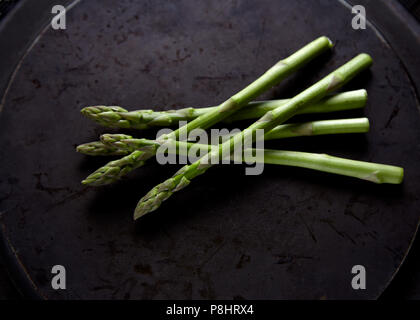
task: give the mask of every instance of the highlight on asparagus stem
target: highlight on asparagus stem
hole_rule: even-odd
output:
[[[206,129],[227,118],[239,110],[253,100],[258,96],[269,89],[319,55],[332,47],[332,42],[326,37],[320,37],[307,45],[290,56],[278,62],[260,77],[241,91],[237,93],[214,109],[200,116],[182,127],[163,137],[163,139],[173,139],[178,140],[181,133],[187,133],[194,129],[199,128]],[[113,161],[100,168],[86,178],[82,183],[93,185],[103,185],[111,183],[119,179],[126,174],[136,168],[143,165],[146,160],[154,156],[154,152],[149,152],[143,153],[139,151],[134,151],[133,153],[118,160]]]
[[[147,213],[155,210],[167,199],[174,193],[184,188],[190,183],[192,179],[206,172],[209,168],[213,166],[212,161],[215,157],[219,158],[223,154],[223,150],[235,150],[235,146],[245,141],[253,140],[257,130],[263,130],[267,132],[290,118],[306,105],[318,101],[333,91],[335,91],[372,64],[372,60],[370,56],[366,54],[360,54],[318,82],[302,92],[290,100],[286,104],[266,113],[263,117],[250,126],[227,141],[219,145],[217,149],[208,153],[203,157],[190,165],[187,165],[182,168],[171,178],[160,184],[154,188],[139,201],[135,210],[134,219],[137,219]]]
[[[128,111],[120,107],[114,106],[92,106],[81,109],[81,113],[87,117],[104,126],[114,128],[148,129],[154,127],[170,126],[178,124],[181,121],[191,121],[200,116],[208,112],[213,110],[218,107],[194,108],[185,108],[177,110],[162,111],[144,110]],[[366,90],[362,89],[337,94],[329,96],[300,110],[298,114],[307,113],[323,113],[362,108],[366,105],[367,98],[367,94]],[[282,99],[280,100],[262,101],[252,102],[248,103],[241,112],[237,112],[223,121],[229,123],[235,121],[260,118],[267,112],[273,110],[289,101],[289,99]]]
[[[303,123],[286,124],[280,125],[267,132],[264,136],[264,140],[269,140],[302,136],[310,136],[334,134],[357,133],[364,133],[369,131],[369,122],[368,118],[354,118],[352,119],[322,120]]]
[[[356,133],[364,133],[369,131],[369,120],[366,118],[356,118],[352,119],[348,119],[326,120],[314,121],[303,123],[299,123],[279,125],[264,135],[264,140],[270,140],[303,136],[311,136],[335,134]],[[87,155],[97,156],[125,155],[137,150],[144,151],[143,147],[157,146],[158,148],[161,144],[153,140],[143,139],[136,139],[131,136],[122,134],[105,134],[101,136],[101,140],[80,145],[76,147],[77,152]],[[190,143],[189,146],[194,144]]]

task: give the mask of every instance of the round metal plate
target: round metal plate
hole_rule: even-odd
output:
[[[366,30],[352,30],[351,13],[341,2],[321,1],[152,1],[91,1],[81,2],[67,12],[67,30],[46,29],[19,65],[5,95],[0,120],[0,187],[3,234],[10,252],[26,272],[27,281],[38,295],[49,298],[220,299],[349,298],[372,299],[380,295],[401,263],[416,232],[419,216],[420,177],[417,169],[420,158],[418,112],[415,91],[403,66],[389,45],[370,24]],[[355,159],[399,165],[405,167],[405,181],[401,186],[381,185],[300,169],[267,165],[262,176],[245,176],[243,166],[223,166],[213,169],[168,201],[156,212],[134,223],[132,213],[138,199],[152,187],[171,175],[178,167],[153,164],[138,170],[120,183],[97,189],[83,187],[79,181],[108,160],[88,158],[74,152],[75,145],[97,139],[101,133],[110,132],[81,117],[79,110],[86,105],[120,105],[132,109],[153,107],[163,109],[217,104],[252,81],[274,63],[324,33],[336,43],[334,54],[323,56],[267,94],[263,98],[290,97],[362,51],[371,54],[375,62],[371,70],[358,77],[344,89],[367,88],[370,101],[365,110],[324,116],[331,118],[367,115],[373,126],[368,134],[294,139],[269,144],[274,148],[326,153]],[[67,290],[51,289],[51,267],[62,264],[67,270]],[[367,270],[367,290],[353,290],[351,268],[362,264]]]

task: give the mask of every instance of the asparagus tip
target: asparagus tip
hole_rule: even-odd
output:
[[[147,207],[143,206],[137,206],[134,212],[133,219],[134,221],[138,219],[144,215],[155,210],[151,210]]]
[[[121,107],[117,106],[110,106],[99,105],[95,106],[90,106],[82,108],[80,111],[83,115],[88,117],[93,116],[97,114],[108,112],[121,112],[123,113],[128,112],[127,110]]]
[[[132,139],[132,136],[124,134],[102,134],[100,137],[100,141],[104,143],[105,144],[110,144],[121,140],[128,139]]]
[[[90,112],[90,111],[89,107],[84,107],[86,108],[83,108],[80,110],[81,114],[85,116],[89,116]]]

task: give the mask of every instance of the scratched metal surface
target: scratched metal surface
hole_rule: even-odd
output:
[[[67,15],[67,31],[47,30],[24,59],[8,90],[0,117],[0,206],[4,234],[40,295],[49,298],[81,298],[154,299],[175,298],[198,299],[375,298],[384,290],[408,250],[419,220],[419,174],[417,169],[420,156],[417,99],[408,75],[392,49],[370,26],[364,32],[350,29],[351,12],[339,2],[323,1],[154,1],[92,1],[79,2]],[[115,104],[131,108],[154,107],[163,109],[217,104],[253,80],[276,61],[323,33],[337,43],[334,53],[323,57],[264,96],[269,99],[292,96],[360,52],[369,52],[376,61],[371,71],[357,78],[346,88],[366,88],[370,94],[367,110],[328,116],[335,117],[367,115],[372,121],[372,131],[366,135],[309,138],[270,143],[270,147],[332,154],[356,159],[403,165],[407,178],[402,186],[382,186],[307,170],[267,166],[262,176],[246,177],[242,166],[215,168],[162,206],[159,210],[136,223],[132,222],[132,212],[139,197],[176,170],[178,166],[162,167],[152,163],[116,185],[98,189],[83,188],[79,181],[107,159],[89,159],[74,152],[76,144],[98,139],[98,135],[108,131],[80,117],[79,108],[91,104]],[[350,285],[352,265],[363,264],[368,272],[367,291],[353,291]],[[55,291],[50,288],[51,267],[56,264],[65,265],[67,272],[67,291]]]

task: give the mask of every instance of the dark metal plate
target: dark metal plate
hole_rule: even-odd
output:
[[[351,28],[351,13],[342,3],[330,1],[116,1],[81,1],[67,14],[67,31],[57,31],[47,28],[19,66],[6,94],[0,120],[0,186],[3,233],[10,251],[25,269],[37,293],[48,298],[196,298],[200,299],[375,298],[382,292],[403,260],[417,228],[420,182],[418,170],[420,127],[415,91],[403,66],[390,46],[372,26],[358,32]],[[366,115],[372,120],[372,131],[367,135],[294,139],[269,145],[278,148],[328,153],[356,159],[401,165],[405,168],[406,178],[402,186],[383,186],[306,170],[267,166],[262,176],[246,177],[242,166],[215,168],[164,204],[161,209],[136,223],[132,223],[132,212],[138,199],[154,185],[171,175],[177,167],[163,167],[152,163],[116,185],[98,189],[84,188],[79,182],[90,172],[104,163],[106,159],[87,159],[73,150],[77,144],[97,139],[98,135],[108,131],[82,118],[79,108],[91,104],[116,104],[130,108],[204,106],[218,103],[253,80],[275,62],[323,33],[337,43],[334,54],[324,57],[267,94],[265,99],[292,96],[360,52],[372,54],[375,63],[371,71],[355,79],[346,89],[365,87],[369,93],[369,104],[365,111],[328,116],[335,117]],[[67,269],[67,290],[55,291],[51,288],[51,267],[58,263]],[[355,291],[351,286],[351,267],[358,264],[365,265],[367,272],[367,289]]]

